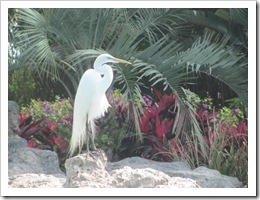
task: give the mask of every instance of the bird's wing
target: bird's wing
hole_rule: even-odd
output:
[[[92,119],[93,120],[90,113],[94,111],[91,108],[96,106],[95,101],[97,97],[96,93],[97,93],[96,87],[97,83],[96,82],[99,77],[100,77],[98,73],[94,70],[92,69],[88,69],[83,75],[79,83],[79,84],[74,102],[73,120],[73,124],[72,135],[70,143],[70,155],[71,153],[72,155],[78,146],[80,151],[82,147],[86,141],[86,126],[87,120],[89,123]]]

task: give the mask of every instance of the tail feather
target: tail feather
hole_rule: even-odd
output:
[[[90,127],[86,125],[87,120],[86,117],[80,118],[80,116],[74,115],[72,132],[72,136],[70,142],[69,151],[69,155],[70,157],[74,154],[78,147],[79,153],[80,153],[84,144],[86,141],[87,137],[89,134],[89,129]]]
[[[73,125],[72,136],[70,142],[69,151],[69,155],[70,157],[74,154],[78,147],[79,152],[80,154],[84,143],[88,142],[89,143],[89,141],[91,138],[88,138],[91,136],[92,138],[92,145],[95,146],[94,141],[95,136],[96,132],[96,128],[94,120],[89,120],[85,119],[87,120],[81,120],[82,121],[76,120],[74,120]],[[84,123],[84,121],[85,121],[88,123]]]

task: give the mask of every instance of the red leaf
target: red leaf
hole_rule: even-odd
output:
[[[35,148],[37,146],[35,141],[32,139],[30,139],[29,141],[28,139],[27,146],[31,148]]]
[[[150,118],[152,118],[148,115],[145,115],[141,117],[140,122],[140,128],[143,133],[146,133],[150,131],[151,130],[150,123]]]
[[[55,135],[54,137],[50,137],[48,140],[48,141],[53,147],[55,144],[55,140],[54,139]]]
[[[29,114],[25,113],[19,112],[20,121],[20,125],[21,124],[27,119],[28,115]]]
[[[175,96],[174,94],[166,95],[166,94],[162,96],[161,97],[160,101],[158,105],[158,111],[156,112],[160,113],[162,111],[169,111],[172,106],[173,108],[175,101]]]
[[[52,122],[50,119],[48,123],[48,127],[52,132],[56,127]]]
[[[59,137],[57,136],[53,136],[53,139],[56,145],[59,146],[60,149],[64,148],[65,146],[66,148],[66,145],[63,140]]]
[[[44,120],[39,120],[35,122],[32,122],[31,124],[31,120],[29,124],[26,123],[20,124],[19,131],[19,136],[23,138],[28,138],[32,135],[40,130],[42,130],[41,125],[41,124],[43,121]]]
[[[164,134],[165,136],[169,131],[170,128],[173,123],[173,119],[169,120],[170,119],[165,119],[161,122],[159,117],[157,114],[156,119],[156,133],[159,139],[162,139]]]
[[[157,108],[156,106],[152,106],[152,107],[144,109],[144,113],[140,120],[140,127],[142,132],[145,133],[149,132],[151,129],[150,125],[150,121],[151,119],[155,119],[155,118],[157,114]]]
[[[242,134],[246,134],[247,126],[245,121],[240,121],[240,122],[237,127],[237,132]]]
[[[162,96],[158,89],[155,88],[153,89],[156,96],[159,100],[160,101]]]

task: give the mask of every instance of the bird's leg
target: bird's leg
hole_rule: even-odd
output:
[[[93,154],[89,151],[89,142],[90,136],[91,138],[91,140],[94,146],[94,148],[96,148],[94,143],[93,142],[93,138],[92,134],[93,136],[92,129],[92,123],[87,121],[86,126],[86,141],[87,139],[86,144],[86,146],[87,154],[93,158],[93,159],[97,160]],[[91,133],[91,136],[90,135]]]
[[[102,154],[102,151],[101,150],[96,148],[94,140],[95,138],[95,131],[94,122],[92,122],[92,126],[91,127],[92,130],[91,135],[91,139],[94,152],[95,151],[99,153],[100,154]]]
[[[94,133],[91,132],[91,138],[93,149],[95,152],[97,149],[94,142]]]
[[[95,128],[94,121],[92,121],[90,122],[91,130],[91,138],[93,149],[95,152],[97,149],[94,142],[95,136]]]
[[[88,154],[89,152],[89,124],[87,119],[86,126],[86,130],[85,128],[86,132],[85,130],[86,138],[86,150]]]
[[[89,135],[87,131],[86,132],[87,136],[86,134],[86,141],[87,139],[86,144],[86,150],[88,154],[89,152]]]
[[[94,139],[92,131],[88,133],[92,134],[91,135],[91,139],[94,152],[95,151],[97,150],[95,144],[94,143]],[[97,161],[97,158],[93,155],[94,154],[89,151],[88,153],[93,159]]]
[[[91,138],[92,142],[93,150],[97,150],[97,149],[95,145],[93,135],[91,134],[92,137]]]

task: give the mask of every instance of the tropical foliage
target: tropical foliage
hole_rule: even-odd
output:
[[[126,118],[133,120],[127,130],[134,133],[141,142],[145,138],[143,132],[151,128],[154,132],[163,129],[167,130],[167,134],[162,134],[159,138],[161,139],[168,135],[181,141],[188,139],[196,143],[199,151],[200,157],[207,158],[210,147],[205,140],[205,131],[201,125],[194,108],[194,103],[186,100],[192,96],[191,90],[201,96],[207,94],[213,98],[212,107],[222,108],[227,105],[226,100],[232,98],[237,98],[241,104],[244,117],[247,117],[248,96],[247,77],[248,62],[247,57],[247,9],[169,9],[9,9],[9,68],[10,76],[19,69],[28,71],[9,80],[9,98],[20,98],[16,93],[19,89],[19,81],[26,80],[21,86],[24,92],[26,87],[28,91],[23,97],[48,100],[55,100],[56,95],[73,98],[79,81],[84,71],[91,67],[96,56],[104,52],[131,62],[133,67],[113,66],[115,77],[111,88],[118,88],[126,104],[125,109]],[[174,112],[174,120],[168,119],[163,122],[163,127],[146,127],[144,117],[150,108],[157,115],[160,110],[154,110],[153,105],[145,108],[143,96],[159,100],[157,102],[170,101],[169,109]],[[28,73],[32,75],[30,79],[24,79]],[[37,92],[36,87],[48,93]],[[154,92],[153,87],[157,87],[159,92]],[[226,110],[218,118],[224,117]],[[24,105],[28,103],[28,99],[23,101]],[[155,116],[155,125],[159,123]],[[233,122],[239,126],[239,121]],[[153,119],[153,115],[148,119]]]

